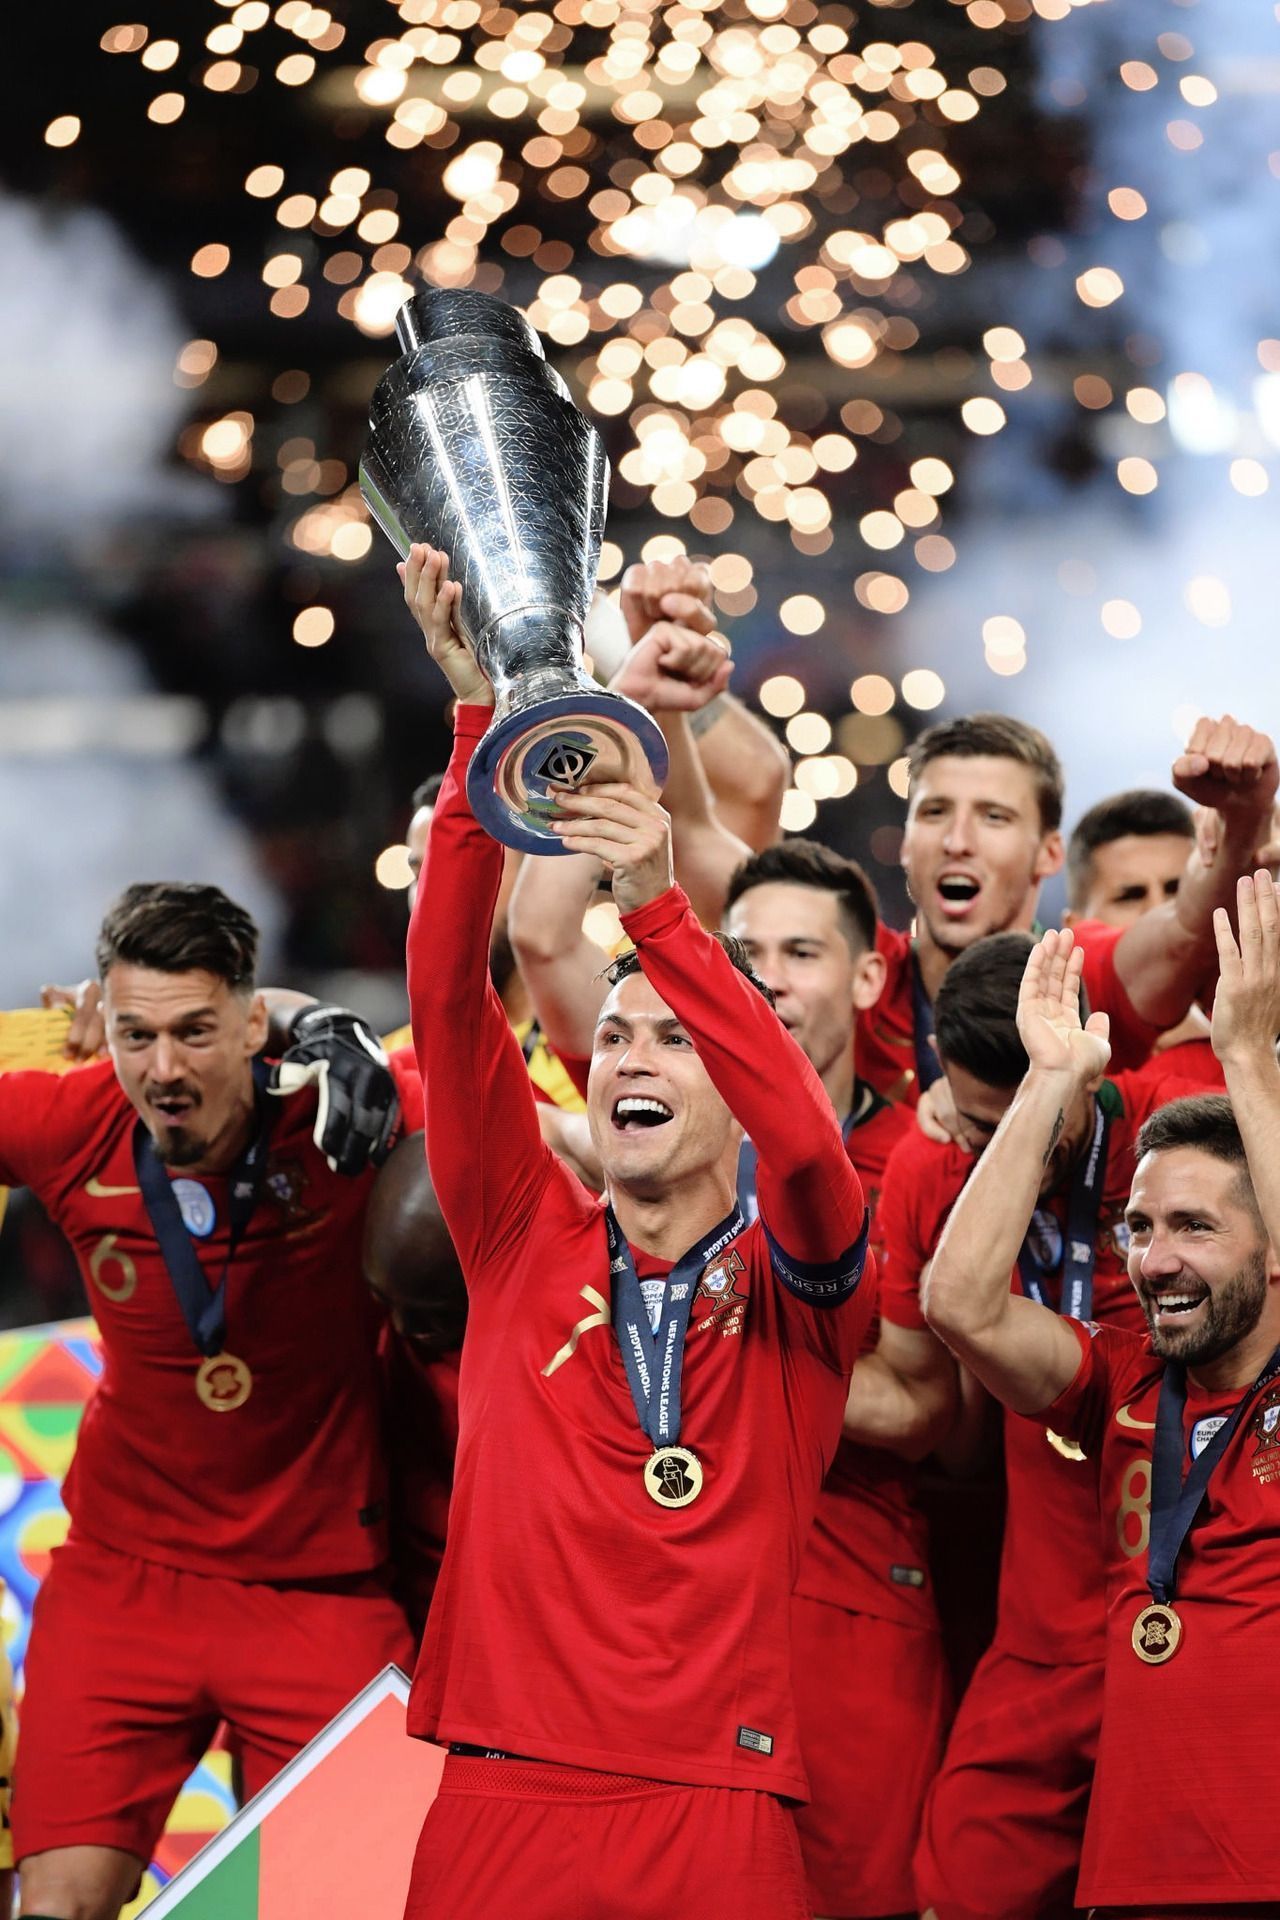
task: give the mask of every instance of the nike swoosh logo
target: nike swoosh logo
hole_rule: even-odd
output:
[[[1136,1418],[1129,1412],[1129,1404],[1127,1403],[1117,1409],[1115,1416],[1117,1424],[1130,1429],[1155,1431],[1156,1422],[1150,1422]]]
[[[102,1184],[95,1176],[90,1178],[85,1184],[84,1190],[90,1198],[110,1198],[138,1194],[140,1189],[134,1186],[114,1186]]]

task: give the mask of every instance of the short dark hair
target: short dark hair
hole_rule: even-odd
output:
[[[1028,1069],[1028,1057],[1018,1032],[1016,1016],[1020,987],[1034,939],[1026,932],[1002,932],[983,938],[957,956],[948,967],[934,1002],[935,1032],[940,1056],[994,1089],[1012,1089],[1018,1085]]]
[[[1247,1168],[1247,1155],[1230,1100],[1225,1094],[1205,1093],[1178,1098],[1157,1109],[1141,1126],[1135,1144],[1136,1157],[1140,1159],[1148,1153],[1191,1147],[1232,1165]]]
[[[745,977],[773,1008],[776,996],[755,971],[743,942],[734,936],[715,931],[711,936],[724,951],[735,969]],[[616,987],[622,980],[642,971],[639,953],[632,947],[618,956],[604,972],[611,987]]]
[[[1064,778],[1060,761],[1048,738],[1040,730],[1014,718],[989,711],[940,721],[919,736],[908,751],[908,793],[910,798],[921,775],[930,762],[943,757],[967,758],[985,756],[1012,760],[1026,767],[1033,775],[1042,831],[1047,833],[1060,827],[1063,812]]]
[[[1074,828],[1068,844],[1067,865],[1068,906],[1078,913],[1086,904],[1093,877],[1093,856],[1099,848],[1126,836],[1153,837],[1159,835],[1176,835],[1190,841],[1194,839],[1194,821],[1190,807],[1173,793],[1154,789],[1132,789],[1106,798],[1087,811]]]
[[[104,916],[95,953],[101,979],[115,963],[133,964],[167,974],[203,970],[224,981],[235,992],[253,989],[259,932],[249,913],[215,886],[185,883],[137,883],[127,888]]]
[[[411,815],[415,814],[422,809],[436,804],[444,779],[442,771],[430,775],[414,789],[410,799]]]
[[[857,953],[874,947],[877,939],[878,903],[872,883],[860,865],[813,840],[795,837],[766,848],[748,859],[732,874],[725,903],[725,913],[746,893],[759,885],[778,883],[798,885],[833,893],[837,899]]]
[[[1157,1109],[1142,1125],[1135,1141],[1135,1157],[1139,1161],[1147,1155],[1184,1148],[1193,1148],[1236,1169],[1240,1199],[1261,1222],[1261,1214],[1251,1176],[1245,1146],[1229,1099],[1225,1094],[1205,1093],[1180,1097]]]

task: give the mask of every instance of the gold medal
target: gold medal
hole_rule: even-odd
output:
[[[696,1456],[686,1447],[668,1446],[656,1450],[646,1462],[643,1472],[645,1490],[658,1505],[677,1508],[687,1506],[697,1498],[703,1487],[703,1470]]]
[[[1181,1641],[1183,1629],[1180,1618],[1171,1605],[1157,1603],[1145,1607],[1135,1619],[1131,1638],[1134,1651],[1140,1660],[1147,1664],[1163,1664],[1173,1657]]]
[[[249,1367],[237,1357],[225,1351],[205,1357],[195,1375],[195,1387],[198,1398],[209,1409],[220,1412],[236,1410],[245,1404],[252,1390],[253,1378]]]

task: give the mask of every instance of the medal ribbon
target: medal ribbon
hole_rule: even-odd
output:
[[[1058,1311],[1075,1320],[1086,1321],[1091,1317],[1097,1228],[1105,1180],[1110,1116],[1095,1095],[1095,1122],[1091,1148],[1074,1170],[1064,1239],[1062,1291]],[[1037,1304],[1051,1306],[1043,1283],[1050,1271],[1040,1262],[1026,1239],[1017,1259],[1023,1293]]]
[[[758,1156],[754,1143],[745,1136],[740,1149],[737,1177],[737,1192],[739,1205],[747,1222],[754,1221],[758,1216],[757,1180]],[[842,1124],[842,1138],[847,1146],[853,1132],[889,1104],[867,1083],[855,1079],[853,1108]]]
[[[1167,1363],[1160,1389],[1152,1454],[1152,1482],[1147,1583],[1155,1603],[1168,1606],[1174,1600],[1178,1555],[1205,1496],[1211,1477],[1256,1395],[1280,1373],[1280,1347],[1276,1348],[1251,1387],[1243,1394],[1228,1419],[1190,1467],[1183,1480],[1186,1371],[1180,1362]]]
[[[230,1172],[228,1210],[230,1230],[227,1258],[216,1286],[211,1290],[185,1225],[170,1181],[143,1120],[136,1123],[132,1143],[133,1160],[145,1207],[179,1306],[198,1351],[207,1357],[222,1351],[226,1320],[226,1286],[229,1270],[258,1203],[265,1172],[272,1114],[261,1091],[266,1069],[254,1066],[255,1123],[250,1141]]]
[[[614,1304],[614,1323],[639,1423],[656,1448],[676,1444],[681,1426],[681,1382],[684,1346],[697,1282],[711,1258],[731,1243],[745,1228],[742,1210],[736,1203],[732,1212],[682,1256],[665,1280],[657,1331],[653,1331],[637,1275],[634,1258],[611,1207],[605,1209]]]
[[[925,989],[917,955],[913,944],[911,952],[914,1054],[918,1088],[920,1092],[927,1090],[942,1074],[942,1066],[936,1048],[933,1044],[934,1026],[933,1008]]]

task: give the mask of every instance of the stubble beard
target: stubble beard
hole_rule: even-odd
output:
[[[1268,1290],[1265,1252],[1257,1251],[1227,1282],[1210,1294],[1204,1323],[1198,1332],[1183,1335],[1176,1329],[1155,1329],[1150,1308],[1144,1298],[1143,1307],[1148,1320],[1153,1350],[1159,1358],[1177,1361],[1188,1367],[1204,1366],[1221,1357],[1254,1331],[1263,1312]]]

